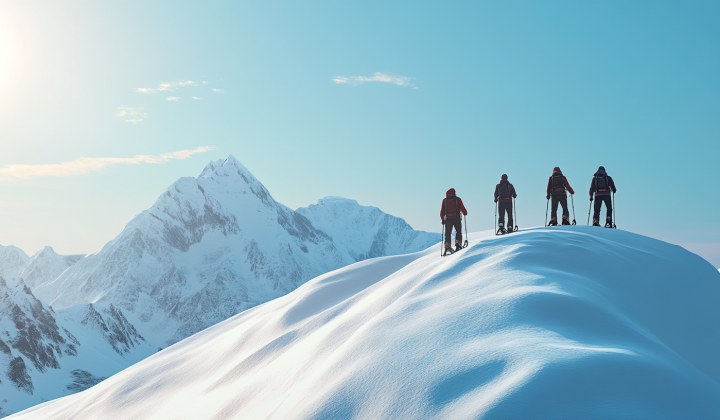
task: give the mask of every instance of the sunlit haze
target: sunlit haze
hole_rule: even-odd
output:
[[[517,222],[521,228],[542,225],[545,217],[545,186],[554,166],[560,166],[575,191],[574,208],[578,225],[587,223],[589,182],[598,166],[603,164],[617,185],[617,227],[683,245],[720,267],[720,205],[716,171],[719,148],[720,3],[711,1],[599,2],[387,2],[339,3],[315,2],[65,1],[5,0],[0,3],[0,244],[18,246],[31,255],[48,244],[61,254],[97,252],[137,214],[146,209],[179,177],[197,177],[208,162],[234,155],[265,185],[275,199],[293,209],[313,204],[326,195],[347,197],[405,219],[415,229],[440,232],[438,213],[445,191],[453,186],[466,203],[469,231],[489,230],[494,224],[493,190],[503,173],[517,188]]]

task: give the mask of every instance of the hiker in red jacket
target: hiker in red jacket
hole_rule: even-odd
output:
[[[440,215],[442,222],[445,226],[445,249],[452,252],[451,241],[451,237],[453,226],[456,232],[455,251],[462,249],[462,228],[461,213],[466,216],[468,214],[460,197],[455,196],[455,189],[451,188],[446,193],[446,198],[443,200]]]
[[[502,174],[500,183],[496,185],[496,188],[494,194],[494,199],[497,204],[498,202],[499,213],[498,226],[502,231],[513,232],[514,227],[513,214],[512,210],[513,206],[512,199],[517,197],[514,186],[508,181],[508,175]],[[504,224],[506,211],[508,216],[508,224],[506,230]]]
[[[552,197],[551,218],[549,225],[553,226],[557,226],[557,213],[558,203],[562,205],[563,210],[562,225],[571,225],[569,218],[569,212],[567,204],[567,197],[566,190],[570,192],[570,194],[574,194],[574,191],[561,171],[559,167],[554,167],[552,176],[549,179],[546,192],[547,192],[546,200]]]

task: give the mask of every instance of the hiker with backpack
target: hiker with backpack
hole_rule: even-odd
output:
[[[512,199],[517,197],[514,186],[508,181],[508,175],[502,174],[500,183],[496,185],[494,196],[494,200],[498,205],[499,213],[499,217],[498,221],[499,227],[498,231],[504,233],[509,232],[513,232],[514,228],[513,213],[513,204]],[[504,224],[505,220],[505,212],[507,212],[508,218],[507,229]]]
[[[446,192],[446,198],[443,200],[440,214],[442,222],[445,227],[445,251],[450,253],[454,252],[451,245],[451,237],[453,226],[456,232],[455,251],[459,251],[463,248],[462,241],[462,225],[461,214],[467,216],[468,213],[463,204],[461,198],[456,196],[456,192],[453,187]]]
[[[612,214],[612,206],[611,191],[613,194],[617,191],[613,180],[606,172],[604,166],[600,166],[593,176],[589,192],[591,203],[593,200],[593,195],[595,199],[593,221],[593,226],[600,226],[599,219],[603,201],[606,206],[606,220],[605,227],[613,227]]]
[[[569,191],[571,195],[574,195],[574,191],[561,171],[559,167],[554,167],[553,173],[549,179],[546,191],[547,192],[546,199],[550,199],[552,196],[551,218],[549,226],[557,226],[557,212],[558,204],[562,205],[563,210],[562,225],[571,225],[569,218],[569,212],[567,204],[567,196],[566,191]]]

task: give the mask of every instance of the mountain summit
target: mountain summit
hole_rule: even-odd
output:
[[[235,316],[185,340],[129,368],[81,394],[65,397],[19,414],[14,419],[176,418],[389,419],[699,419],[720,419],[720,331],[717,327],[719,316],[720,274],[709,263],[680,247],[623,231],[580,226],[524,230],[504,237],[471,234],[469,247],[451,256],[440,258],[435,247],[413,254],[367,260],[314,278],[289,294]]]
[[[149,341],[160,346],[175,342],[244,310],[286,294],[313,277],[367,258],[419,251],[440,240],[438,234],[415,231],[401,219],[386,214],[376,208],[361,206],[353,200],[322,200],[318,205],[294,211],[275,201],[263,184],[231,154],[227,159],[210,162],[197,178],[181,178],[170,186],[151,207],[135,217],[118,236],[96,253],[82,257],[55,277],[33,278],[33,293],[57,309],[81,303],[110,303],[121,309]]]

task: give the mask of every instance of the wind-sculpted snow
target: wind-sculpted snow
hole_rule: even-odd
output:
[[[288,293],[315,276],[369,257],[415,252],[439,241],[439,235],[415,231],[401,219],[390,216],[375,208],[361,206],[349,200],[328,206],[312,206],[294,211],[276,202],[265,188],[238,160],[231,156],[227,159],[210,163],[198,178],[182,178],[169,187],[151,208],[136,216],[118,236],[97,253],[86,256],[57,276],[35,282],[34,293],[57,308],[92,302],[114,305],[122,310],[147,339],[159,346],[173,343],[242,311]]]
[[[0,277],[0,397],[0,415],[15,412],[37,403],[73,393],[90,382],[94,376],[87,377],[78,383],[77,374],[73,378],[72,370],[81,367],[101,373],[106,377],[153,353],[154,348],[148,345],[125,318],[121,312],[112,306],[95,308],[92,304],[82,305],[56,312],[39,301],[19,277]],[[114,350],[116,355],[108,354]]]
[[[17,415],[12,419],[245,419],[250,418],[313,419],[720,419],[720,331],[716,326],[720,315],[720,274],[709,263],[677,246],[622,231],[580,226],[525,230],[503,237],[471,235],[469,249],[441,258],[437,247],[413,254],[367,260],[317,277],[291,293],[237,315],[152,356],[84,392],[38,406]]]

